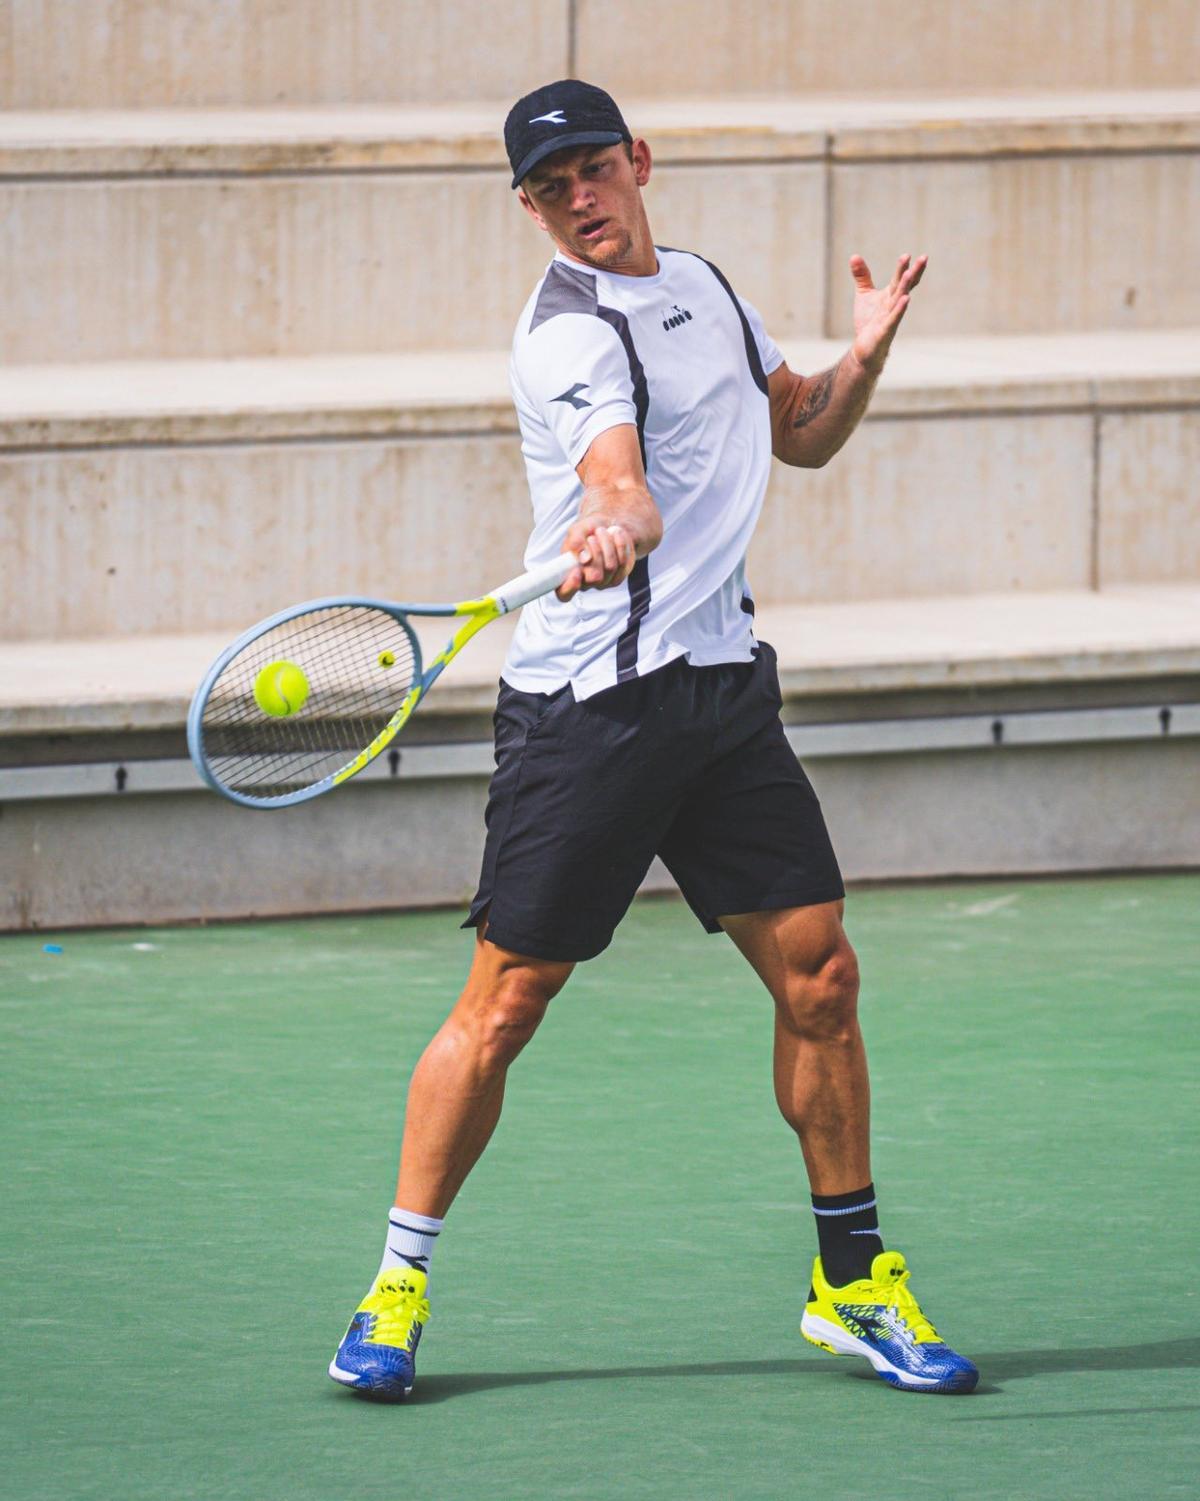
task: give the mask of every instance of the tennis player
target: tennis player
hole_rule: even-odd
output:
[[[852,257],[855,338],[835,367],[806,377],[790,371],[756,311],[703,255],[654,245],[642,197],[653,162],[605,91],[568,79],[538,89],[515,104],[504,130],[519,205],[552,241],[555,255],[520,316],[512,348],[511,379],[534,513],[527,568],[571,549],[581,561],[560,589],[523,609],[500,682],[483,870],[467,923],[477,929],[473,964],[464,992],[418,1063],[410,1084],[398,1187],[381,1267],[330,1366],[330,1376],[366,1397],[397,1401],[412,1391],[416,1348],[428,1315],[428,1270],[447,1212],[498,1123],[508,1071],[574,968],[606,948],[656,853],[661,856],[705,930],[730,936],[774,999],[774,1089],[781,1113],[799,1139],[811,1189],[818,1244],[801,1332],[822,1350],[865,1357],[883,1380],[904,1391],[970,1392],[978,1370],[944,1343],[913,1297],[904,1256],[882,1242],[869,1157],[869,1079],[856,1010],[859,970],[842,925],[844,886],[816,796],[784,737],[774,650],[756,638],[745,559],[767,486],[772,454],[786,464],[819,468],[836,454],[861,420],[926,260],[902,255],[888,284],[877,288],[862,257]]]

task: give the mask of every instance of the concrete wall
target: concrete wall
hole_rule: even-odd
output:
[[[653,5],[637,0],[467,0],[438,4],[421,0],[48,0],[8,0],[0,9],[0,107],[31,109],[441,100],[447,97],[506,99],[537,83],[573,72],[634,95],[766,94],[799,91],[951,91],[995,89],[1161,87],[1193,83],[1200,72],[1200,23],[1192,0],[911,0],[863,0],[850,7],[817,0],[695,0]]]
[[[0,180],[0,278],[8,290],[0,336],[0,359],[11,363],[507,347],[514,321],[549,256],[547,241],[518,209],[501,171],[314,172],[282,175],[58,177]],[[660,243],[700,248],[758,308],[777,338],[849,335],[852,303],[848,256],[860,251],[884,280],[901,250],[931,254],[928,288],[914,304],[905,336],[1167,328],[1200,324],[1200,278],[1179,275],[1179,266],[1200,264],[1200,147],[1188,153],[1067,154],[1021,158],[742,162],[664,166],[652,181],[647,202]]]
[[[1176,411],[1149,415],[1141,422],[1131,413],[1110,414],[1102,420],[1099,432],[1099,500],[1102,519],[1099,536],[1099,570],[1101,584],[1157,580],[1189,581],[1200,577],[1200,412]]]
[[[300,599],[347,592],[440,600],[461,595],[464,577],[479,578],[480,569],[464,557],[470,549],[504,574],[518,557],[529,514],[518,443],[512,438],[462,438],[455,441],[111,450],[0,459],[0,550],[14,565],[20,588],[0,594],[0,638],[24,639],[196,631],[245,622]]]
[[[1200,291],[1172,292],[1163,246],[1177,247],[1187,264],[1200,264],[1200,155],[1054,156],[1024,160],[905,161],[835,165],[832,176],[832,275],[844,277],[848,256],[856,250],[889,273],[895,249],[929,252],[935,272],[936,296],[918,298],[906,326],[907,336],[1082,330],[1092,328],[1175,327],[1200,323]],[[828,332],[839,337],[852,331],[844,281],[832,304]]]
[[[856,5],[819,0],[688,0],[678,4],[646,5],[642,0],[578,0],[578,58],[581,75],[638,94],[781,93],[804,91],[950,92],[989,89],[1158,87],[1192,84],[1200,74],[1200,17],[1190,0],[945,0],[860,0]]]
[[[477,877],[483,836],[484,781],[360,786],[284,813],[247,812],[206,793],[8,804],[0,809],[0,928],[62,927],[447,904],[465,908]],[[1200,779],[1196,775],[1196,741],[820,759],[809,764],[846,877],[852,880],[1186,866],[1200,864]],[[656,866],[649,887],[670,887],[664,872]]]
[[[412,439],[110,448],[0,455],[0,545],[12,582],[0,595],[0,640],[42,640],[214,630],[238,626],[298,599],[345,592],[433,599],[457,597],[469,579],[482,586],[512,569],[528,525],[528,498],[516,435],[505,431]],[[1200,409],[1173,412],[997,411],[870,419],[838,458],[823,471],[776,469],[750,557],[750,581],[763,604],[1076,588],[1126,582],[1186,582],[1200,574],[1200,515],[1195,478],[1200,457]]]
[[[940,755],[904,755],[818,762],[810,768],[841,860],[851,879],[889,879],[928,876],[1039,873],[1092,869],[1162,868],[1200,865],[1200,782],[1196,740],[1171,743],[1076,745]]]
[[[0,928],[132,923],[465,902],[477,877],[486,783],[481,781],[356,788],[352,802],[330,796],[291,811],[294,816],[248,811],[204,793],[135,798],[114,807],[112,799],[9,803],[0,810]]]
[[[830,465],[818,472],[777,467],[753,548],[750,575],[756,597],[764,602],[860,600],[883,597],[1089,586],[1091,570],[1093,420],[1082,414],[994,415],[868,422]]]
[[[77,360],[488,348],[508,345],[517,316],[553,250],[517,206],[504,173],[470,171],[170,180],[0,182],[0,273],[11,290],[0,334],[0,358],[17,364]],[[663,169],[651,197],[656,233],[663,244],[698,245],[759,303],[780,335],[819,332],[824,309],[824,187],[820,166],[773,164]],[[743,234],[746,222],[758,226],[752,239]]]
[[[565,0],[506,0],[501,13],[492,0],[454,0],[449,5],[421,0],[130,0],[7,0],[0,8],[0,106],[24,109],[327,103],[392,100],[435,103],[448,97],[500,99],[562,74],[568,48],[569,8]]]

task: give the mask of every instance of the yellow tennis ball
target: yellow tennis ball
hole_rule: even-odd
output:
[[[284,717],[297,713],[303,708],[309,693],[309,683],[302,669],[291,661],[276,661],[265,666],[256,677],[254,685],[254,698],[264,713],[274,717]]]
[[[389,668],[395,665],[395,656],[393,652],[389,650],[384,650],[379,654],[378,661],[379,665],[384,668]]]

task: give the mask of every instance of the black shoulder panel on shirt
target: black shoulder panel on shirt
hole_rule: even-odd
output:
[[[530,334],[541,324],[560,314],[569,313],[596,314],[598,301],[596,278],[583,271],[568,266],[556,259],[551,264],[546,274],[534,309],[529,328]]]

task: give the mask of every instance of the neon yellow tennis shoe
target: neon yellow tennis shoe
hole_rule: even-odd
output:
[[[358,1307],[328,1371],[331,1378],[366,1398],[379,1401],[401,1402],[411,1393],[415,1378],[414,1358],[424,1325],[429,1316],[429,1303],[425,1296],[428,1275],[418,1269],[390,1268],[378,1274],[371,1290]]]
[[[972,1362],[947,1347],[907,1286],[910,1275],[902,1253],[884,1250],[873,1259],[870,1277],[833,1288],[825,1278],[820,1256],[814,1262],[812,1287],[800,1331],[813,1344],[835,1355],[859,1355],[867,1359],[881,1379],[900,1390],[934,1393],[968,1393],[975,1389],[980,1374]]]

